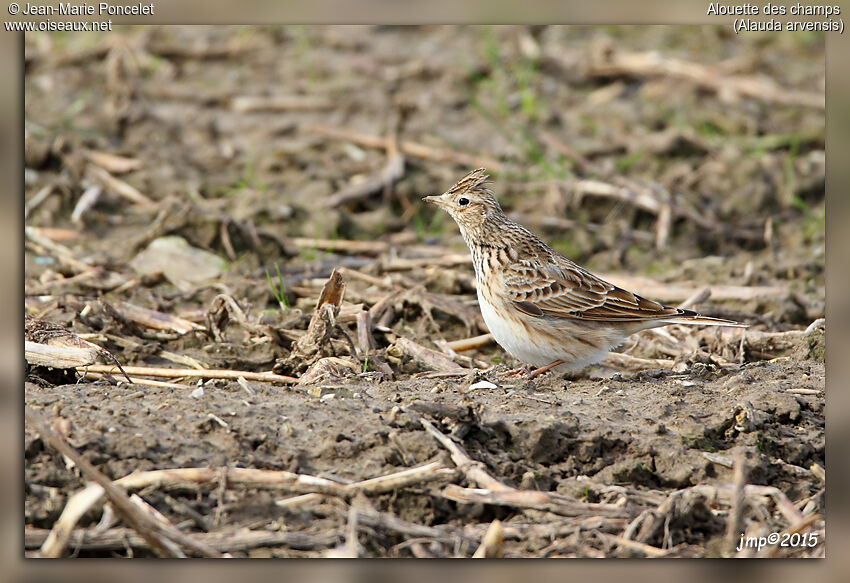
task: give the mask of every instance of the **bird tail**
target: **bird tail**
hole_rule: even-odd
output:
[[[703,316],[693,311],[689,310],[679,309],[677,314],[672,317],[659,320],[665,324],[677,324],[692,325],[715,326],[724,326],[745,328],[750,325],[725,319]]]

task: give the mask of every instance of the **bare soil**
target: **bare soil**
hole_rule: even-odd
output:
[[[219,484],[172,489],[151,485],[136,492],[178,528],[234,556],[472,556],[497,518],[505,541],[493,546],[506,557],[722,556],[739,533],[796,532],[824,536],[824,477],[824,313],[824,110],[824,37],[819,35],[735,35],[725,27],[169,27],[124,28],[112,35],[28,35],[26,43],[27,315],[57,324],[112,353],[124,365],[278,373],[292,382],[156,378],[176,386],[129,384],[120,376],[29,366],[24,396],[84,458],[113,480],[137,471],[198,467],[279,470],[350,484],[437,461],[448,470],[458,465],[422,423],[430,422],[505,486],[518,489],[521,502],[500,502],[463,467],[442,479],[348,498],[326,495],[281,506],[294,492]],[[519,365],[492,343],[455,353],[444,343],[484,334],[465,248],[451,219],[422,206],[419,197],[440,192],[476,165],[487,165],[504,208],[574,260],[641,293],[675,305],[709,286],[693,309],[751,324],[746,331],[676,327],[635,335],[610,360],[570,376],[552,372],[530,381],[507,370]],[[25,436],[26,552],[35,555],[68,502],[89,481],[28,425]],[[102,503],[81,517],[65,552],[77,556],[150,556],[154,551],[123,522],[101,521]],[[181,236],[191,247],[210,252],[189,269],[142,271],[138,257],[153,241],[167,236]],[[314,354],[302,346],[323,285],[338,266],[345,282],[344,298]],[[708,75],[699,83],[677,77],[674,66],[648,71],[639,58],[654,50],[663,63],[691,62]],[[820,545],[742,550],[765,556],[824,556]],[[157,328],[130,309],[136,305],[193,325],[188,333],[173,319]],[[562,510],[526,504],[530,492],[550,493]],[[436,353],[458,370],[448,377]]]

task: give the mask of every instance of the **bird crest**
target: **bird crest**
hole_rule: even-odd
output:
[[[489,181],[489,177],[485,168],[479,168],[470,172],[459,180],[454,186],[447,191],[448,194],[477,191],[488,192],[488,190],[485,186]]]

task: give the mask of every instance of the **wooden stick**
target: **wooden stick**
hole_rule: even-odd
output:
[[[85,190],[78,200],[71,214],[71,221],[81,225],[83,216],[96,204],[99,199],[102,192],[102,187],[99,185],[92,185]]]
[[[188,377],[210,379],[223,379],[236,380],[241,376],[247,380],[254,381],[287,384],[297,382],[298,378],[266,372],[257,372],[229,370],[172,369],[168,368],[137,366],[123,367],[128,375],[135,375],[168,378],[181,378]],[[77,368],[83,372],[87,371],[110,374],[115,372],[115,367],[111,365],[90,365]]]
[[[470,167],[486,167],[494,171],[504,170],[504,165],[496,160],[447,149],[437,148],[409,141],[401,141],[398,149],[404,154],[415,157]],[[322,125],[306,127],[304,131],[350,142],[367,147],[383,149],[388,149],[390,138],[352,132]]]
[[[494,519],[488,528],[482,540],[480,545],[473,555],[473,558],[501,558],[503,554],[502,546],[504,538],[504,532],[502,528],[501,523],[498,519]]]
[[[461,369],[462,367],[447,356],[441,352],[423,346],[405,337],[399,337],[394,344],[390,345],[386,351],[387,357],[400,361],[405,357],[410,357],[418,367],[428,370],[438,370],[442,371],[446,370]]]
[[[357,202],[368,197],[374,193],[384,190],[400,179],[404,174],[405,163],[403,155],[397,152],[390,152],[388,159],[384,167],[361,182],[348,185],[330,196],[325,202],[325,206],[329,208],[336,208]]]
[[[150,207],[154,205],[154,201],[143,194],[137,189],[124,181],[114,177],[108,172],[102,168],[91,163],[87,170],[95,180],[99,182],[105,189],[121,196],[134,204],[144,207]]]
[[[630,370],[661,369],[672,369],[675,364],[675,360],[655,359],[651,359],[635,357],[630,354],[610,352],[606,356],[602,363],[616,368],[620,368]]]
[[[693,62],[661,57],[656,52],[631,53],[606,51],[603,58],[591,58],[587,64],[587,73],[594,76],[628,75],[642,77],[664,77],[691,82],[705,89],[721,94],[736,93],[759,100],[785,105],[825,109],[825,98],[822,92],[808,92],[779,87],[772,81],[754,77],[723,74],[718,67]]]
[[[153,387],[162,388],[187,389],[193,389],[197,387],[190,385],[145,379],[141,379],[136,377],[129,377],[129,383],[135,385],[149,386]],[[83,376],[87,379],[89,376],[96,380],[101,380],[111,378],[111,375],[103,373],[98,373],[90,371],[86,371]]]
[[[734,455],[733,468],[733,492],[729,514],[727,520],[726,547],[726,556],[730,557],[734,556],[738,537],[743,528],[743,519],[745,498],[744,495],[744,488],[746,485],[746,470],[744,456],[740,451],[736,451]]]
[[[339,541],[338,533],[330,532],[314,535],[296,532],[240,530],[235,532],[221,532],[197,533],[192,535],[194,539],[222,553],[246,551],[254,548],[280,546],[301,550],[308,550],[331,547]],[[102,531],[91,529],[73,529],[68,538],[68,546],[76,549],[97,551],[120,550],[130,547],[140,549],[152,548],[145,539],[130,528],[117,527]],[[43,545],[50,533],[48,529],[34,528],[25,528],[24,533],[24,544],[27,549],[38,548]]]
[[[647,544],[623,538],[623,537],[613,535],[605,533],[596,533],[599,535],[613,543],[623,548],[638,552],[646,556],[653,558],[658,558],[666,556],[669,551],[664,549],[660,549]]]
[[[113,308],[120,312],[122,316],[131,321],[153,329],[174,331],[181,334],[185,334],[194,330],[204,330],[203,326],[197,324],[184,319],[147,308],[135,305],[125,301],[119,301]]]
[[[711,295],[712,291],[710,287],[706,287],[698,291],[693,294],[677,306],[678,308],[685,309],[690,308],[691,306],[705,302]]]
[[[369,494],[377,494],[394,491],[411,485],[425,483],[437,480],[449,479],[457,475],[455,470],[443,467],[439,462],[433,462],[423,466],[412,468],[395,473],[365,480],[344,486],[353,492],[357,491]]]
[[[296,474],[290,472],[239,468],[180,468],[176,469],[147,471],[131,474],[113,482],[116,487],[135,490],[147,487],[168,488],[196,488],[200,485],[218,484],[223,480],[228,487],[236,485],[254,488],[289,491],[295,493],[312,493],[317,492],[342,497],[350,496],[352,492],[341,485],[334,482],[313,476]],[[73,495],[68,501],[42,548],[43,556],[59,556],[67,544],[68,538],[81,517],[103,497],[105,488],[99,482],[90,485]]]
[[[384,289],[391,289],[396,286],[389,280],[390,277],[380,278],[367,274],[365,274],[357,270],[343,267],[339,268],[339,272],[350,279],[356,279],[368,284]]]
[[[27,219],[29,214],[35,210],[39,206],[53,193],[54,188],[54,184],[48,184],[38,191],[25,205],[25,214],[24,218]]]
[[[602,278],[615,285],[632,290],[641,295],[665,302],[681,302],[701,292],[706,286],[688,282],[669,283],[661,282],[645,276],[636,276],[619,273],[598,274]],[[783,286],[749,286],[727,285],[711,285],[711,297],[717,301],[746,301],[760,299],[780,299],[788,297],[790,290]]]
[[[479,503],[539,510],[565,516],[583,516],[595,514],[613,517],[628,517],[632,514],[628,509],[614,504],[587,503],[579,502],[551,492],[544,492],[533,490],[520,490],[509,488],[502,490],[464,488],[450,483],[443,491],[443,495],[452,500],[464,503]]]
[[[490,474],[483,463],[474,460],[467,454],[463,448],[437,429],[431,422],[423,417],[420,421],[425,430],[450,452],[453,462],[464,474],[469,481],[485,489],[496,491],[515,491],[512,487],[505,485]]]
[[[142,161],[138,159],[126,157],[107,152],[86,149],[82,152],[86,158],[98,166],[113,174],[123,174],[138,169],[142,166]]]
[[[412,468],[380,477],[365,480],[346,485],[344,489],[353,495],[359,492],[366,494],[379,494],[396,490],[416,484],[426,483],[439,480],[451,479],[456,476],[456,470],[445,468],[436,461],[423,466]],[[276,505],[282,507],[291,507],[320,500],[324,494],[311,493],[275,501]]]
[[[330,99],[309,95],[276,95],[274,96],[236,96],[231,101],[231,108],[237,113],[245,113],[269,111],[273,112],[290,111],[307,111],[327,109],[333,108],[334,104]]]
[[[337,239],[325,239],[302,237],[290,237],[282,239],[284,243],[297,248],[306,249],[314,249],[326,251],[370,255],[377,255],[385,252],[390,248],[390,244],[382,241],[364,241]]]
[[[446,343],[446,347],[456,352],[462,352],[480,348],[494,342],[492,334],[488,333],[479,336],[451,341]]]
[[[363,525],[373,528],[383,528],[394,531],[407,536],[429,538],[433,539],[454,541],[461,540],[476,543],[480,540],[480,536],[470,536],[462,529],[446,524],[431,526],[422,525],[406,521],[390,513],[371,510],[358,510],[358,519]]]
[[[413,258],[388,258],[381,262],[382,269],[387,272],[412,270],[430,266],[447,267],[451,267],[470,264],[471,260],[469,254],[449,254],[439,257]]]
[[[65,246],[55,242],[42,235],[39,229],[25,225],[25,234],[27,239],[47,250],[47,252],[51,253],[59,260],[73,268],[78,272],[87,272],[94,269],[89,263],[76,259],[75,255]]]
[[[656,197],[652,196],[645,191],[635,191],[625,187],[611,184],[593,179],[577,180],[574,184],[576,191],[582,194],[588,194],[612,198],[633,204],[644,210],[657,215],[661,212],[662,204]]]
[[[101,350],[95,347],[87,347],[53,346],[25,341],[25,358],[28,363],[37,366],[46,366],[56,368],[70,368],[92,364],[96,361],[101,354]]]
[[[179,545],[192,550],[203,556],[212,557],[220,557],[220,553],[208,546],[179,531],[169,523],[164,523],[143,512],[130,499],[124,490],[99,471],[86,459],[57,435],[48,425],[40,413],[26,405],[24,414],[27,420],[41,436],[44,441],[58,450],[75,464],[83,476],[92,481],[110,501],[115,509],[129,525],[145,539],[158,554],[170,557],[178,557],[183,553],[175,552],[173,546],[163,541],[163,537]],[[49,537],[42,549],[44,556],[57,557],[61,555],[71,529],[68,529],[61,538],[65,540],[56,540],[59,536],[53,538]]]

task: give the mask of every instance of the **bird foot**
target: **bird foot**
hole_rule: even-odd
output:
[[[531,380],[544,373],[562,364],[564,364],[564,360],[556,360],[548,364],[533,370],[529,372],[526,376],[527,380]]]
[[[501,373],[505,376],[526,376],[531,373],[534,369],[531,365],[525,364],[521,366]]]
[[[557,360],[536,369],[527,364],[517,368],[510,370],[505,373],[507,375],[516,375],[525,377],[526,380],[531,380],[552,369],[564,363],[564,360]]]

